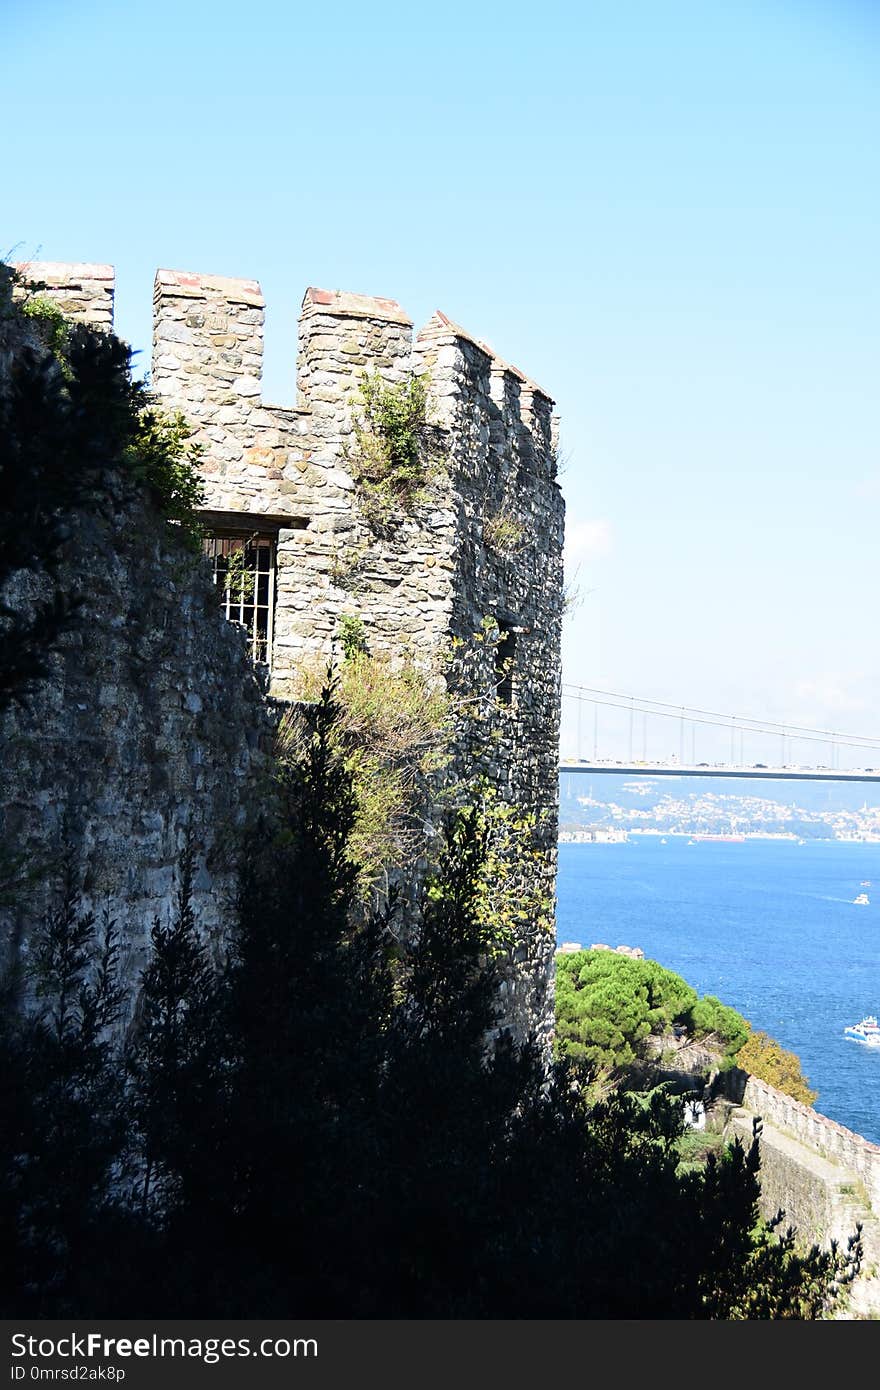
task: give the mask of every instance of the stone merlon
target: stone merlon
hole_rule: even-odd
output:
[[[37,291],[53,299],[68,316],[102,328],[112,328],[114,307],[115,273],[112,265],[92,263],[64,263],[48,262],[20,263],[15,267],[23,279],[35,287]]]
[[[546,391],[516,367],[502,359],[490,345],[470,333],[452,320],[440,310],[436,310],[429,321],[417,336],[417,341],[431,341],[445,336],[463,340],[471,344],[489,359],[491,372],[508,373],[519,380],[527,391],[542,396],[550,405],[554,404],[554,398]]]

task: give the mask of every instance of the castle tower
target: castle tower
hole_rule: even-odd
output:
[[[152,386],[162,408],[183,414],[201,451],[209,559],[229,617],[249,629],[253,659],[268,668],[272,695],[293,696],[302,663],[330,658],[344,614],[361,619],[370,651],[400,663],[443,664],[453,649],[467,653],[467,672],[453,664],[450,680],[466,680],[494,696],[479,735],[483,770],[500,798],[533,821],[532,856],[521,867],[524,902],[543,898],[551,911],[517,946],[503,985],[505,1023],[519,1037],[534,1029],[546,1044],[551,1029],[558,772],[563,503],[556,477],[552,400],[535,383],[439,311],[413,340],[412,323],[395,300],[309,287],[299,315],[298,402],[286,408],[262,402],[263,296],[257,281],[161,269],[155,281]],[[427,431],[436,463],[413,505],[401,505],[379,526],[371,513],[358,459],[365,419],[364,375],[404,388],[415,376],[428,382]],[[110,267],[41,266],[48,293],[71,312],[106,322]],[[237,551],[255,575],[247,593],[231,594],[226,575]],[[466,772],[473,764],[475,740],[463,724],[452,771]]]

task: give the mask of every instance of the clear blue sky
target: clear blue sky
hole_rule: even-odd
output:
[[[117,330],[149,358],[151,280],[157,266],[257,277],[268,299],[266,397],[293,399],[296,313],[307,284],[394,296],[419,324],[440,306],[554,394],[562,420],[570,561],[584,598],[565,625],[565,680],[687,704],[880,735],[880,648],[877,625],[879,482],[880,7],[865,0],[584,0],[579,4],[395,4],[298,6],[286,0],[159,0],[138,7],[90,0],[5,0],[1,68],[5,132],[0,251],[26,258],[109,261],[118,268]]]

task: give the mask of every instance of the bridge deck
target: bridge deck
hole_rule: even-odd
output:
[[[804,780],[848,782],[880,782],[880,769],[812,769],[800,767],[738,767],[730,765],[708,765],[666,764],[602,760],[560,760],[559,771],[567,773],[608,773],[649,776],[702,777],[722,777],[755,780]]]

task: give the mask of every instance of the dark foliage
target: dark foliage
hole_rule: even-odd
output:
[[[77,1315],[378,1318],[816,1318],[857,1266],[860,1251],[797,1254],[791,1234],[778,1239],[757,1219],[759,1148],[735,1147],[697,1172],[679,1170],[680,1105],[664,1094],[613,1093],[602,1104],[587,1104],[588,1076],[566,1061],[546,1074],[533,1050],[485,1042],[495,1020],[496,984],[475,910],[484,832],[475,812],[452,820],[436,875],[425,891],[417,943],[405,951],[391,930],[391,915],[351,927],[355,871],[345,853],[353,812],[350,782],[335,750],[333,686],[326,688],[298,766],[287,769],[278,791],[277,821],[263,827],[245,859],[238,932],[222,970],[210,969],[189,906],[192,855],[184,854],[175,919],[156,929],[129,1054],[124,1098],[103,1029],[113,1009],[112,933],[97,953],[92,922],[77,917],[72,883],[37,952],[41,1013],[6,1036],[4,1109],[11,1123],[1,1219],[26,1280],[3,1291],[8,1310]]]
[[[65,370],[51,348],[26,344],[12,354],[8,377],[0,394],[0,488],[5,502],[0,514],[0,590],[15,571],[29,571],[38,581],[37,593],[28,609],[1,604],[2,658],[0,662],[0,711],[13,699],[22,699],[34,681],[47,673],[49,656],[60,634],[72,624],[82,603],[81,596],[64,590],[57,582],[63,548],[71,533],[72,518],[78,510],[104,507],[123,452],[130,439],[140,389],[130,380],[130,351],[118,339],[72,324],[65,335]],[[12,276],[7,267],[0,266],[0,304],[7,324],[14,311],[11,305]]]
[[[26,571],[34,582],[28,604],[0,602],[0,713],[13,701],[24,702],[36,681],[47,675],[59,637],[76,622],[85,598],[60,581],[59,570],[79,513],[101,514],[138,489],[150,496],[151,504],[174,523],[182,540],[192,547],[196,534],[194,513],[200,494],[180,421],[163,422],[152,408],[146,387],[131,378],[131,350],[118,338],[83,324],[66,323],[52,304],[48,315],[28,313],[37,301],[14,302],[15,271],[0,262],[0,353],[10,345],[8,371],[0,383],[0,594],[14,573]]]
[[[211,1035],[210,1014],[214,993],[213,973],[196,927],[191,901],[194,857],[192,845],[188,842],[181,857],[176,914],[167,925],[156,919],[151,935],[153,956],[143,976],[138,1012],[127,1053],[131,1109],[139,1170],[134,1203],[161,1226],[175,1200],[179,1174],[187,1169],[190,1160],[191,1134],[199,1105],[211,1096],[204,1091],[215,1062],[207,1049]]]
[[[78,891],[68,854],[57,908],[49,918],[23,985],[33,999],[33,1009],[19,1017],[10,1006],[14,989],[5,981],[5,1007],[0,1025],[0,1241],[3,1253],[0,1295],[1,1315],[65,1316],[100,1296],[117,1257],[116,1236],[129,1220],[112,1195],[113,1170],[123,1147],[126,1123],[125,1099],[109,1033],[118,1016],[120,996],[116,981],[117,946],[113,922],[106,916],[99,929],[93,916],[77,911]]]

